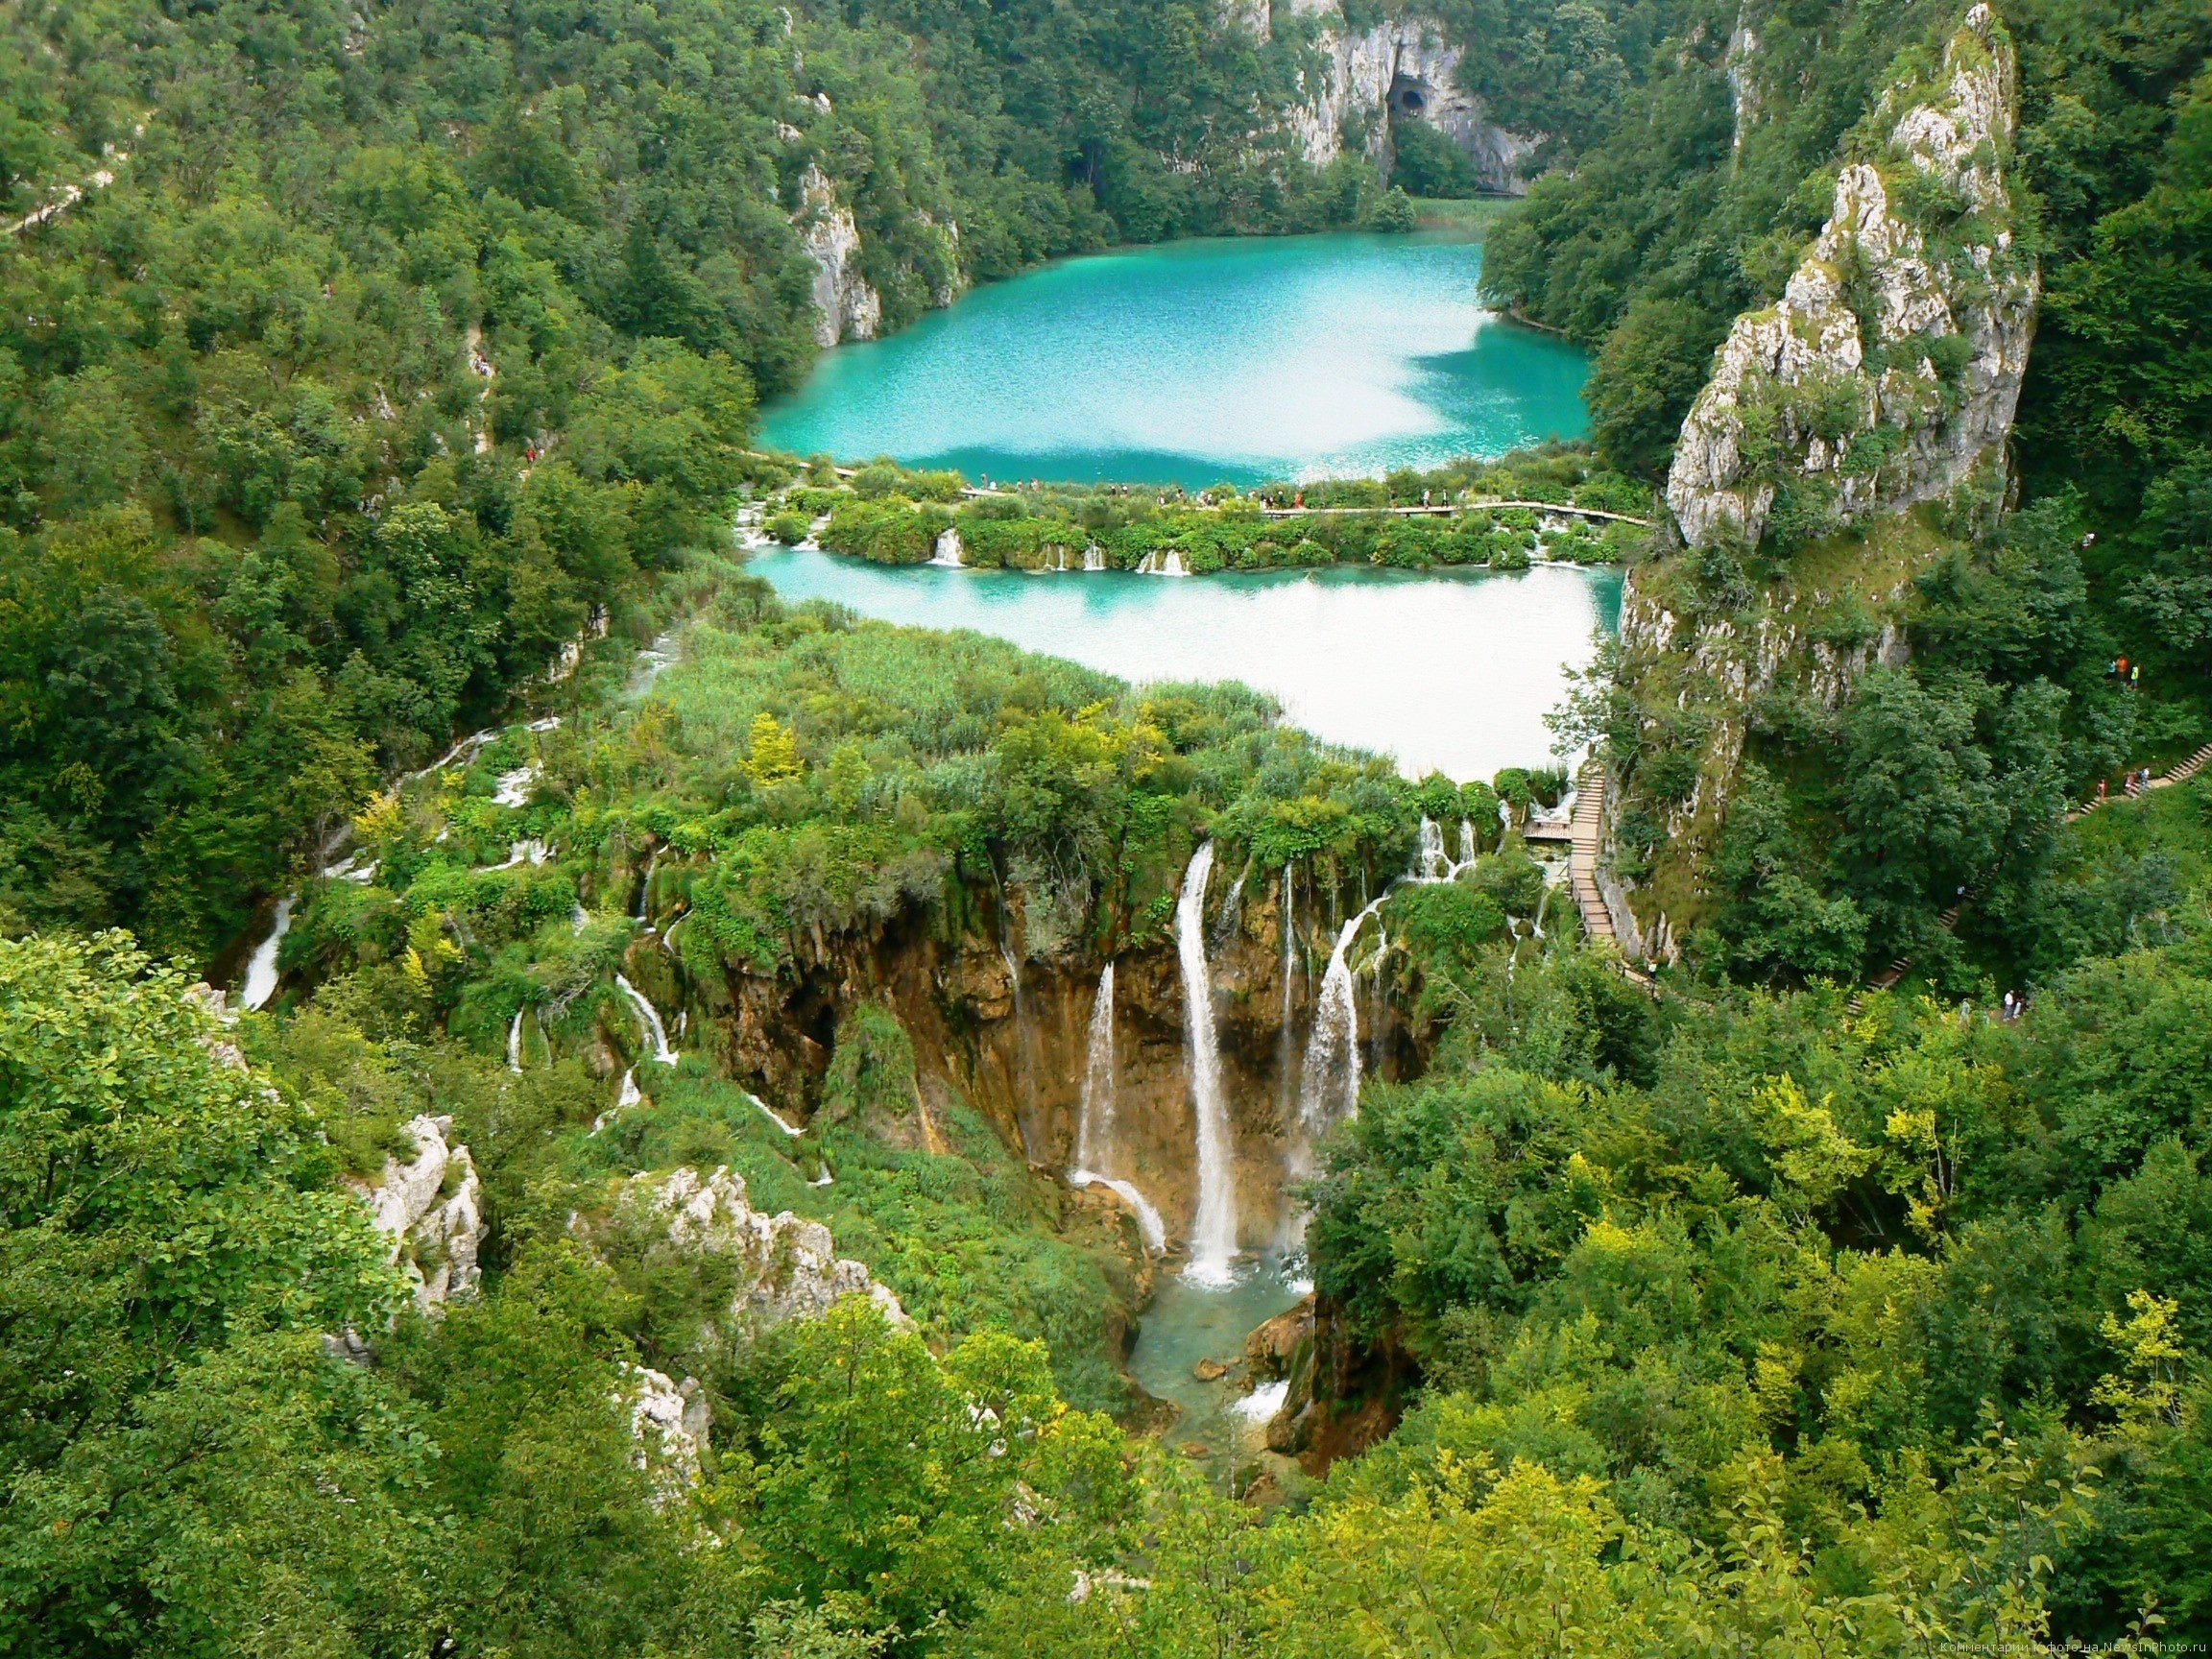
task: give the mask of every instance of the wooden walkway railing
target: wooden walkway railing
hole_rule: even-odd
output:
[[[1586,936],[1592,943],[1611,946],[1623,974],[1644,990],[1656,992],[1655,982],[1649,974],[1626,961],[1597,876],[1608,781],[1604,768],[1591,760],[1578,775],[1575,804],[1569,829],[1570,879]]]

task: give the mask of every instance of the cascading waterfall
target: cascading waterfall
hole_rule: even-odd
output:
[[[1102,970],[1090,1018],[1077,1142],[1077,1166],[1083,1172],[1104,1167],[1113,1162],[1116,1107],[1114,1070],[1114,965],[1110,960]]]
[[[1416,878],[1425,881],[1435,881],[1443,878],[1448,867],[1441,828],[1432,820],[1425,815],[1419,820],[1419,837],[1415,864]]]
[[[1356,1113],[1361,1070],[1356,980],[1349,962],[1349,950],[1361,926],[1384,902],[1377,898],[1342,926],[1325,972],[1315,1008],[1314,1022],[1302,1067],[1300,1086],[1300,1123],[1309,1139],[1319,1136],[1340,1118]]]
[[[1189,1274],[1197,1284],[1230,1284],[1238,1238],[1232,1144],[1220,1076],[1220,1060],[1204,937],[1204,900],[1214,850],[1210,840],[1197,848],[1188,868],[1176,910],[1178,951],[1186,999],[1186,1039],[1195,1121],[1199,1190]]]
[[[1094,544],[1085,547],[1082,569],[1087,572],[1103,571],[1106,567],[1105,550]]]
[[[949,527],[937,537],[929,564],[938,567],[960,568],[963,565],[963,542],[956,527]]]
[[[288,895],[277,902],[274,914],[272,931],[256,948],[249,962],[241,993],[241,1006],[249,1011],[260,1009],[276,992],[278,978],[277,957],[281,941],[288,931],[298,895]]]
[[[1156,1252],[1166,1248],[1166,1229],[1161,1214],[1131,1182],[1104,1172],[1117,1163],[1114,1027],[1114,966],[1110,961],[1102,972],[1090,1022],[1076,1151],[1076,1166],[1068,1176],[1070,1185],[1080,1188],[1098,1185],[1118,1194],[1135,1213],[1146,1248]]]
[[[507,1064],[512,1072],[518,1074],[522,1071],[521,1055],[521,1044],[522,1026],[525,1009],[518,1007],[512,1022],[507,1042]]]
[[[653,1058],[660,1063],[671,1067],[677,1065],[678,1057],[669,1045],[661,1019],[653,1005],[622,974],[614,974],[615,985],[633,1006],[638,1016],[643,1033],[648,1036],[653,1047]]]
[[[1246,872],[1239,872],[1224,901],[1212,930],[1210,942],[1212,950],[1218,952],[1237,931],[1240,922],[1241,897],[1245,882]]]
[[[1473,825],[1469,819],[1462,817],[1459,828],[1459,861],[1461,866],[1471,865],[1479,854]]]
[[[634,912],[634,919],[643,925],[648,931],[653,931],[653,926],[647,919],[647,915],[652,878],[657,865],[659,849],[655,849],[649,855],[648,863],[643,874]]]

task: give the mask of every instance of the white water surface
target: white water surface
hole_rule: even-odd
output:
[[[1182,580],[1110,571],[1042,574],[930,566],[888,567],[803,547],[754,551],[747,565],[789,601],[828,598],[871,617],[943,629],[973,629],[1136,682],[1238,680],[1278,699],[1289,720],[1326,740],[1392,755],[1408,777],[1438,769],[1456,781],[1491,778],[1501,767],[1551,765],[1552,736],[1542,719],[1568,692],[1567,670],[1589,662],[1598,634],[1617,626],[1622,578],[1616,570],[1540,565],[1519,573],[1328,570],[1216,575]]]

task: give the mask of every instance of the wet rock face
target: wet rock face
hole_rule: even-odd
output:
[[[1071,1168],[1080,1127],[1090,1023],[1102,963],[1086,956],[1022,957],[1019,998],[1005,950],[987,932],[948,943],[917,913],[868,938],[841,936],[804,942],[804,958],[785,974],[765,975],[732,970],[714,981],[679,981],[664,951],[666,980],[637,980],[664,1009],[690,1003],[690,1030],[716,1065],[795,1123],[812,1116],[843,1017],[863,1000],[888,1007],[911,1040],[924,1110],[886,1132],[902,1144],[926,1144],[926,1114],[938,1114],[956,1094],[992,1121],[1005,1142],[1041,1167]],[[1300,885],[1297,966],[1291,974],[1287,1039],[1278,874],[1251,872],[1234,915],[1226,907],[1234,875],[1214,882],[1207,912],[1208,950],[1243,1246],[1277,1243],[1287,1219],[1283,1189],[1296,1136],[1298,1074],[1313,1014],[1318,974],[1342,917]],[[1097,1172],[1133,1182],[1162,1214],[1169,1238],[1186,1238],[1197,1202],[1194,1120],[1186,1048],[1184,994],[1173,941],[1163,937],[1117,956],[1114,1151]],[[1398,1014],[1376,1006],[1361,981],[1361,1043],[1382,1055],[1382,1074],[1397,1076],[1410,1065]],[[1373,1043],[1378,1017],[1388,1040]]]
[[[1933,84],[1892,86],[1876,114],[1889,123],[1887,156],[1846,165],[1837,180],[1830,218],[1774,305],[1739,317],[1683,426],[1666,495],[1685,541],[1698,546],[1731,532],[1756,543],[1786,488],[1845,523],[1874,510],[1894,511],[1948,493],[1986,458],[2000,467],[2026,367],[2039,289],[2035,264],[2014,245],[2004,169],[2018,112],[2011,44],[1985,6],[1975,5],[1951,41]]]
[[[448,1301],[474,1296],[479,1285],[478,1252],[484,1234],[480,1184],[467,1146],[449,1143],[451,1118],[421,1116],[404,1126],[418,1153],[408,1164],[390,1158],[377,1183],[358,1188],[378,1227],[392,1241],[392,1260],[407,1273],[418,1306],[427,1310]]]

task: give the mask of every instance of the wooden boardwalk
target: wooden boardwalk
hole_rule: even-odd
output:
[[[1585,764],[1578,776],[1575,805],[1569,829],[1570,879],[1588,941],[1610,947],[1624,975],[1640,988],[1656,993],[1653,977],[1626,961],[1598,878],[1598,861],[1601,841],[1608,780],[1604,769],[1594,761]]]
[[[2138,798],[2149,790],[2174,786],[2187,781],[2212,763],[2212,744],[2206,744],[2169,771],[2120,796],[2098,799],[2065,814],[2066,822],[2076,822],[2113,801]],[[1855,1018],[1862,1012],[1866,995],[1892,989],[1903,979],[1911,967],[1911,957],[1900,957],[1867,982],[1846,1004],[1846,1013]],[[1976,896],[1971,888],[1960,896],[1960,901],[1939,916],[1936,925],[1947,933],[1955,929],[1961,917],[1964,905]]]
[[[1652,520],[1629,515],[1551,502],[1513,500],[1481,500],[1463,504],[1447,503],[1380,508],[1344,507],[1273,508],[1263,510],[1263,517],[1270,519],[1314,516],[1363,515],[1420,516],[1442,517],[1515,508],[1607,522],[1623,522],[1650,529]]]
[[[2152,789],[2173,786],[2189,781],[2212,762],[2212,743],[2208,743],[2163,775],[2151,779],[2141,787],[2128,790],[2120,797],[2106,797],[2093,800],[2066,815],[2069,822],[2077,821],[2114,800],[2136,798]]]

